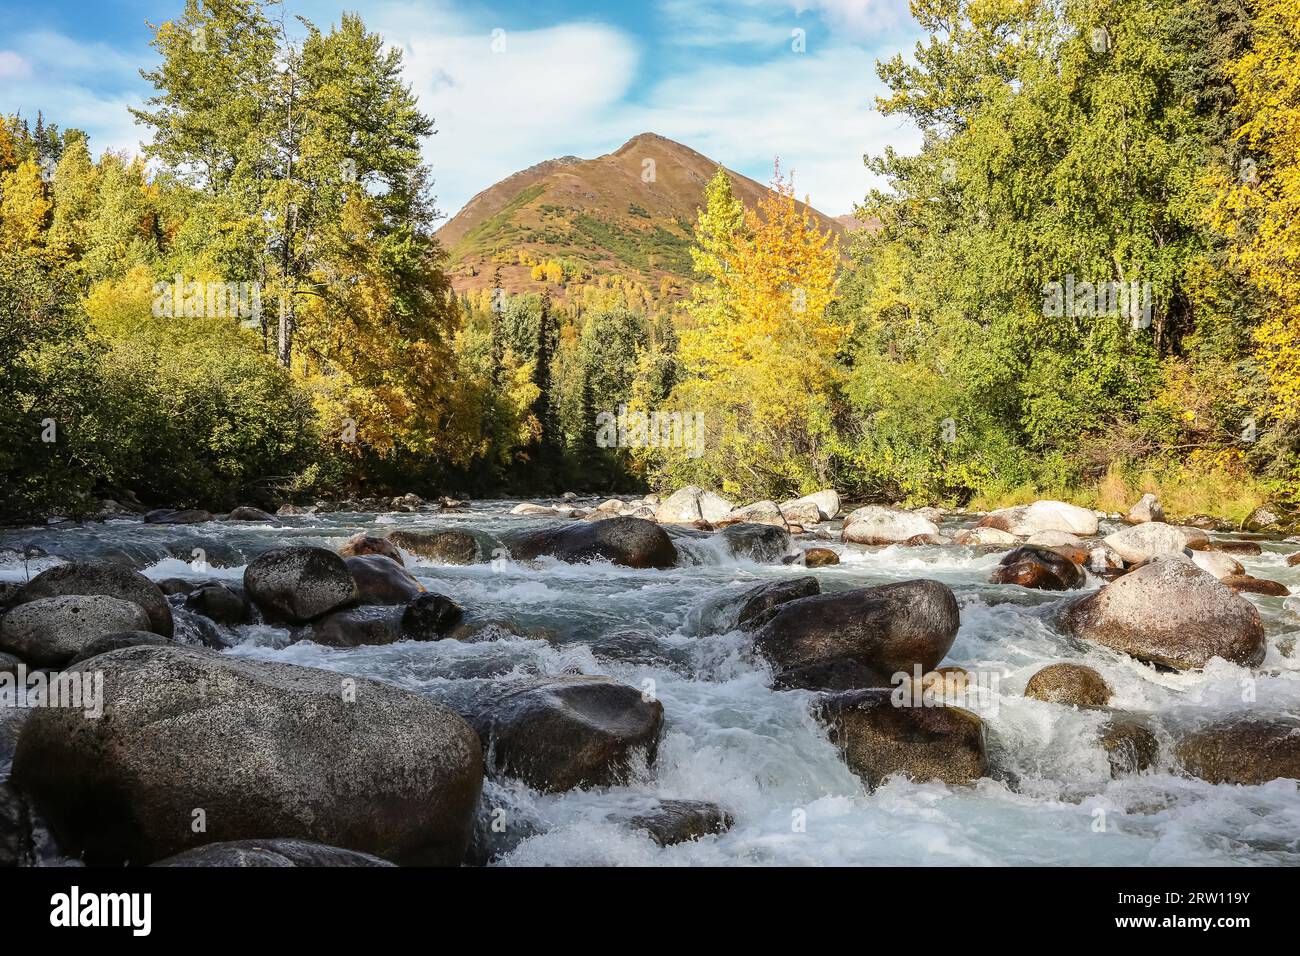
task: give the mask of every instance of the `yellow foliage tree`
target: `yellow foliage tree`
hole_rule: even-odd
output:
[[[819,232],[807,209],[796,201],[792,181],[782,178],[778,167],[770,191],[754,209],[744,209],[733,196],[724,171],[709,184],[708,205],[699,217],[693,259],[707,281],[694,289],[689,310],[692,326],[682,334],[680,356],[687,375],[671,396],[675,411],[703,415],[706,448],[667,449],[661,454],[671,484],[686,479],[721,487],[731,494],[782,495],[829,481],[832,397],[840,375],[833,359],[846,331],[826,313],[835,292],[839,255],[834,234]]]
[[[19,164],[16,168],[0,177],[0,247],[32,255],[42,254],[44,246],[44,233],[52,205],[49,199],[37,164],[30,160]]]

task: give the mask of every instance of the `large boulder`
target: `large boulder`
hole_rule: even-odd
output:
[[[775,607],[793,600],[821,593],[819,581],[810,575],[797,578],[762,584],[750,589],[741,595],[739,609],[737,615],[737,627],[743,627],[751,623],[755,617]]]
[[[852,512],[845,518],[841,536],[843,541],[867,545],[887,545],[905,542],[919,536],[937,535],[940,531],[935,523],[924,517],[907,511],[879,506],[865,506]]]
[[[726,544],[729,552],[734,557],[761,563],[777,562],[791,550],[791,540],[789,532],[783,528],[767,524],[743,523],[726,526],[718,534]]]
[[[1151,522],[1127,527],[1104,538],[1103,542],[1129,564],[1137,564],[1158,557],[1182,554],[1187,547],[1187,539],[1183,532],[1176,527],[1162,522]]]
[[[1242,523],[1242,530],[1249,532],[1261,532],[1268,533],[1280,531],[1283,524],[1283,519],[1280,511],[1272,506],[1264,505],[1255,509]]]
[[[987,765],[983,723],[977,715],[960,708],[948,706],[896,706],[889,689],[861,689],[828,696],[819,705],[818,716],[829,725],[830,739],[839,746],[850,769],[873,789],[895,773],[917,781],[938,780],[951,784],[971,784],[984,775]]]
[[[404,530],[391,532],[388,539],[392,544],[413,554],[442,564],[465,565],[476,563],[480,560],[480,546],[475,536],[467,532],[452,530],[426,531],[411,531]]]
[[[150,864],[155,867],[204,868],[210,867],[231,868],[278,867],[282,868],[305,867],[391,867],[395,865],[374,855],[294,839],[263,839],[230,841],[204,845]]]
[[[102,560],[74,562],[50,568],[39,574],[23,587],[16,598],[16,603],[67,595],[104,595],[136,603],[145,610],[151,620],[148,629],[167,637],[173,636],[173,620],[171,608],[159,586],[136,571],[119,564]]]
[[[693,485],[689,485],[674,492],[656,506],[655,513],[655,520],[661,523],[684,524],[694,524],[704,520],[700,504],[700,498],[704,493],[703,489]]]
[[[358,596],[356,584],[345,560],[334,552],[318,547],[285,547],[264,552],[247,565],[243,578],[245,590],[268,618],[296,623],[305,623],[355,601]]]
[[[808,527],[816,524],[822,520],[820,511],[816,503],[809,501],[784,502],[780,507],[781,514],[788,524],[803,527]]]
[[[723,497],[711,491],[702,491],[698,497],[699,510],[703,521],[712,524],[722,521],[735,509],[734,503]]]
[[[206,651],[176,647],[130,647],[95,658],[93,668],[104,676],[104,717],[88,721],[77,711],[53,708],[37,710],[22,730],[12,778],[45,811],[64,849],[94,864],[150,863],[205,843],[275,837],[303,839],[372,854],[397,862],[457,865],[464,855],[483,778],[482,752],[476,735],[461,718],[432,700],[389,685],[291,665],[241,660]]]
[[[1196,566],[1209,573],[1221,581],[1232,576],[1244,574],[1244,567],[1236,560],[1229,555],[1217,551],[1195,550],[1191,552],[1191,560]]]
[[[1145,493],[1133,506],[1125,516],[1125,521],[1132,525],[1153,522],[1165,522],[1166,518],[1162,507],[1158,499],[1154,494]]]
[[[130,630],[100,635],[89,642],[68,662],[70,666],[100,655],[124,648],[143,645],[156,646],[164,646],[172,643],[171,639],[148,631]]]
[[[403,639],[400,625],[402,612],[401,608],[385,605],[362,605],[333,612],[318,619],[300,637],[324,646],[345,648],[391,644]]]
[[[252,606],[242,588],[222,582],[217,581],[204,584],[188,592],[184,601],[184,607],[217,623],[228,626],[236,626],[251,623],[253,617]]]
[[[1269,716],[1239,715],[1218,721],[1185,736],[1175,747],[1175,753],[1186,772],[1212,783],[1255,785],[1279,778],[1300,779],[1300,721],[1292,716]]]
[[[1027,683],[1024,696],[1048,702],[1059,703],[1080,707],[1094,707],[1106,705],[1112,696],[1112,691],[1100,673],[1093,668],[1075,663],[1064,662],[1046,666],[1034,674]]]
[[[492,770],[503,775],[519,778],[535,789],[546,792],[561,792],[580,787],[612,786],[625,782],[631,769],[642,760],[648,765],[655,757],[663,723],[663,705],[630,686],[601,676],[537,677],[514,684],[484,702],[470,718],[481,739]]]
[[[1060,531],[1084,537],[1096,536],[1098,529],[1098,520],[1096,514],[1088,509],[1053,500],[1041,500],[1028,505],[997,510],[987,515],[979,522],[979,526],[995,528],[1025,538],[1041,531]]]
[[[151,622],[144,609],[132,602],[101,595],[67,595],[35,600],[10,609],[0,621],[0,649],[14,654],[33,665],[44,667],[62,667],[79,654],[88,644],[101,635],[130,630],[148,630]]]
[[[423,585],[398,562],[380,553],[348,557],[344,560],[357,586],[357,599],[359,603],[389,605],[406,603],[424,591]]]
[[[1067,606],[1061,619],[1065,629],[1074,636],[1129,654],[1140,660],[1182,670],[1203,667],[1213,656],[1247,666],[1256,666],[1263,661],[1266,647],[1263,627],[1257,608],[1187,560],[1163,558],[1152,561]]]
[[[1022,540],[1015,535],[995,528],[987,527],[977,527],[959,530],[954,536],[954,543],[965,546],[982,547],[992,547],[1015,546]]]
[[[957,601],[950,588],[936,581],[918,580],[811,596],[783,603],[754,617],[755,649],[772,664],[776,686],[836,689],[889,686],[896,673],[910,673],[919,665],[924,673],[933,670],[951,647],[960,623]]]
[[[996,584],[1014,584],[1028,588],[1048,590],[1068,590],[1082,587],[1086,580],[1086,574],[1080,565],[1054,550],[1044,547],[1023,546],[1012,551],[1003,557],[989,580]]]
[[[579,563],[600,560],[635,568],[667,568],[676,565],[677,551],[666,531],[649,521],[631,517],[617,517],[590,523],[579,523],[508,535],[503,539],[512,559],[525,560],[546,556],[570,563]]]
[[[820,491],[785,502],[781,505],[782,510],[795,505],[812,504],[816,506],[820,521],[832,520],[838,515],[841,505],[840,495],[833,489],[825,489]]]

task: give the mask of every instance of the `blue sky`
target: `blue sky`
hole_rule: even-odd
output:
[[[325,25],[352,9],[406,54],[406,77],[440,131],[425,145],[441,209],[452,214],[479,190],[523,167],[560,155],[596,156],[612,150],[640,131],[661,133],[762,181],[769,177],[775,155],[796,174],[796,189],[829,214],[848,212],[872,184],[861,157],[889,145],[912,151],[920,136],[899,119],[880,117],[871,106],[880,89],[874,61],[913,47],[920,34],[903,0],[639,0],[632,2],[421,0],[287,0],[287,9]],[[141,133],[126,110],[150,93],[137,70],[154,62],[146,23],[164,21],[180,12],[182,0],[110,0],[92,5],[66,0],[0,0],[0,111],[34,116],[38,108],[59,125],[86,128],[95,148],[137,149]],[[803,30],[803,51],[797,51],[794,30]]]

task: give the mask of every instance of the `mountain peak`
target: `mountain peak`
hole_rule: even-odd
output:
[[[458,292],[484,288],[497,277],[509,292],[550,291],[554,297],[567,297],[582,285],[612,276],[641,285],[648,300],[676,299],[685,293],[693,276],[689,249],[698,212],[704,203],[704,188],[721,164],[661,134],[646,131],[633,136],[613,152],[588,160],[566,157],[544,161],[512,175],[479,193],[437,233],[449,253],[452,281]],[[767,186],[727,169],[736,197],[752,208],[768,191]],[[844,236],[845,225],[811,209],[819,228]],[[564,269],[539,270],[547,263],[561,263]]]

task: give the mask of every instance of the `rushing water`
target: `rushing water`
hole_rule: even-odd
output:
[[[504,808],[528,835],[499,864],[724,864],[995,864],[1300,864],[1300,792],[1292,780],[1251,787],[1211,785],[1173,772],[1170,741],[1180,730],[1235,711],[1300,713],[1300,600],[1248,596],[1260,609],[1268,633],[1268,657],[1256,672],[1218,661],[1201,673],[1160,673],[1113,651],[1081,645],[1052,630],[1047,611],[1064,596],[986,583],[999,555],[961,547],[869,548],[800,537],[793,547],[826,546],[840,552],[841,565],[820,569],[734,560],[706,538],[678,538],[687,565],[667,571],[498,559],[471,566],[441,566],[408,557],[408,566],[427,588],[462,602],[473,618],[503,622],[468,642],[450,640],[343,649],[291,642],[286,630],[258,624],[228,631],[232,655],[312,666],[381,680],[449,701],[478,681],[536,674],[604,674],[655,692],[667,716],[657,762],[624,787],[544,796],[512,781],[486,785],[484,807]],[[739,592],[757,583],[813,573],[827,591],[924,577],[952,586],[961,605],[961,628],[946,662],[998,676],[997,695],[981,707],[988,733],[990,776],[971,788],[894,780],[870,793],[848,769],[811,715],[812,692],[769,690],[769,674],[743,634],[730,629]],[[101,556],[130,561],[151,578],[239,579],[248,558],[274,545],[309,544],[336,548],[357,531],[457,528],[476,533],[489,556],[499,533],[566,520],[510,517],[511,502],[486,502],[458,514],[334,514],[277,519],[274,525],[215,523],[178,527],[123,521],[0,532],[0,579],[21,580],[62,558]],[[1113,709],[1148,715],[1163,747],[1158,769],[1114,781],[1096,733],[1105,715],[1023,698],[1024,683],[1043,665],[1077,660],[1100,670],[1114,691]],[[610,810],[646,803],[653,797],[709,800],[729,810],[736,822],[730,832],[662,849],[643,834],[604,820]],[[1263,556],[1239,558],[1251,574],[1284,582],[1300,595],[1300,569],[1284,565],[1295,544],[1264,542]],[[208,568],[192,564],[194,548],[202,549]],[[178,637],[188,630],[184,613],[178,615]]]

